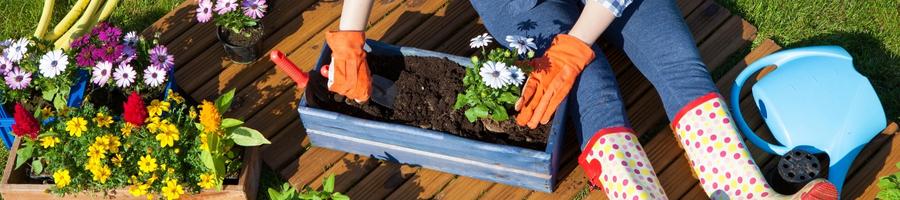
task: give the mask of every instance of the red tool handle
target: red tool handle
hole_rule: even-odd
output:
[[[281,51],[275,50],[270,53],[270,59],[276,64],[277,68],[288,75],[292,80],[296,82],[298,88],[305,88],[309,79],[309,77],[307,73],[301,71],[294,63],[287,59],[285,55]]]

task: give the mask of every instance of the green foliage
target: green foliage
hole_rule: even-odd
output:
[[[474,66],[466,68],[466,73],[463,79],[463,84],[466,89],[463,93],[458,94],[453,108],[456,110],[466,108],[464,114],[470,122],[474,122],[479,119],[491,119],[497,121],[504,121],[510,119],[508,111],[512,109],[521,94],[521,88],[514,84],[509,84],[497,89],[486,86],[480,74],[480,68],[487,62],[494,62],[505,63],[507,66],[514,67],[518,58],[514,52],[506,49],[499,48],[491,50],[484,62],[479,57],[473,56],[471,60]],[[522,68],[526,75],[529,71],[528,68]]]
[[[199,155],[203,165],[208,173],[213,174],[220,179],[226,175],[232,164],[230,161],[234,159],[234,153],[232,150],[235,144],[241,146],[257,146],[270,143],[259,131],[246,127],[240,126],[245,123],[239,119],[227,118],[217,122],[230,108],[236,91],[232,89],[227,92],[215,100],[215,104],[209,105],[209,102],[205,102],[200,111],[201,118],[199,123],[192,123],[192,126],[198,129],[201,133],[201,146],[206,147],[201,150]],[[216,188],[222,189],[222,180],[216,180]],[[206,125],[218,125],[219,127],[210,130],[206,130]]]
[[[880,190],[877,194],[876,198],[885,200],[892,199],[900,199],[900,172],[898,172],[893,174],[886,176],[880,178],[877,185]],[[897,163],[896,166],[900,170],[900,163]]]
[[[70,63],[62,73],[53,78],[50,78],[40,75],[39,68],[41,57],[54,49],[51,42],[32,37],[24,39],[30,39],[31,44],[27,46],[28,49],[23,59],[14,64],[24,71],[32,73],[32,80],[27,88],[20,90],[12,90],[7,84],[0,84],[0,103],[10,103],[17,102],[24,103],[30,107],[43,107],[46,105],[51,105],[58,109],[63,108],[66,104],[66,99],[69,94],[69,88],[76,78],[76,72],[75,61],[70,58]],[[32,96],[40,96],[40,99],[32,98]],[[0,46],[0,50],[6,48]],[[69,52],[63,52],[67,54],[72,54]]]
[[[293,187],[288,183],[283,184],[280,190],[277,190],[272,188],[268,188],[268,195],[271,200],[350,200],[349,197],[339,192],[334,192],[334,187],[335,177],[333,173],[324,179],[322,191],[317,191],[307,188],[303,192],[299,192]]]
[[[258,24],[258,20],[247,16],[241,13],[241,9],[237,9],[236,11],[229,12],[222,15],[216,14],[215,25],[225,28],[235,33],[242,33],[242,30],[245,30],[249,28],[256,27]],[[246,35],[244,36],[250,36]],[[245,33],[246,34],[250,33]]]

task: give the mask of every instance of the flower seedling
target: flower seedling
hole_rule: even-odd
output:
[[[900,199],[900,172],[899,172],[886,176],[880,178],[877,185],[880,190],[877,194],[875,198],[882,199]],[[896,166],[900,170],[900,163],[897,163]]]
[[[268,6],[265,0],[217,0],[214,4],[212,0],[199,0],[199,5],[196,11],[197,20],[202,23],[205,23],[215,19],[215,25],[228,29],[234,33],[244,33],[246,37],[250,37],[249,32],[241,32],[248,28],[257,27],[260,20],[264,15]]]
[[[465,90],[458,95],[453,109],[465,109],[465,116],[471,123],[479,119],[491,119],[497,121],[502,121],[510,119],[508,111],[512,109],[521,94],[521,87],[525,78],[525,74],[531,69],[526,65],[516,65],[522,59],[530,60],[534,55],[535,45],[532,38],[527,38],[523,36],[507,36],[507,40],[515,52],[509,49],[495,48],[486,53],[486,48],[492,41],[493,37],[485,33],[472,39],[469,47],[480,48],[484,59],[474,55],[471,59],[473,67],[467,68],[463,83]]]

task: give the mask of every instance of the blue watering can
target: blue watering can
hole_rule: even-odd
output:
[[[745,137],[756,146],[769,153],[783,156],[793,150],[828,154],[828,179],[840,191],[849,168],[861,149],[885,127],[886,121],[884,110],[870,82],[854,69],[851,57],[847,51],[837,46],[816,46],[781,51],[762,58],[750,65],[738,75],[732,88],[730,102],[736,123]],[[767,74],[752,86],[753,99],[772,134],[779,144],[772,144],[760,138],[747,125],[740,111],[740,92],[745,81],[758,70],[775,64],[776,69]]]

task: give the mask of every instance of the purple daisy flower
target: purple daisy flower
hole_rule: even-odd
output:
[[[32,80],[31,75],[33,75],[29,72],[24,71],[17,67],[16,67],[6,75],[5,80],[6,84],[13,90],[21,90],[27,88]]]
[[[151,65],[157,66],[161,69],[165,71],[169,71],[174,65],[174,56],[168,54],[166,47],[162,45],[158,45],[150,50],[149,54]]]
[[[130,65],[126,64],[120,64],[116,69],[114,73],[113,72],[113,76],[116,86],[117,86],[121,88],[125,88],[130,87],[133,82],[134,84],[135,76],[136,78],[136,73],[132,67]]]
[[[96,48],[94,46],[90,45],[83,48],[82,48],[75,58],[76,62],[77,65],[81,67],[89,67],[96,63],[97,61],[92,54]]]
[[[87,45],[91,44],[90,43],[90,39],[91,35],[87,34],[86,34],[82,36],[72,41],[72,42],[70,45],[72,49],[81,49]]]
[[[199,6],[196,11],[197,13],[197,18],[199,22],[204,23],[209,21],[212,17],[212,10],[213,4],[211,0],[200,0]]]
[[[11,71],[15,66],[15,65],[12,61],[8,59],[4,56],[0,56],[0,74],[2,74],[4,75]]]
[[[244,15],[255,19],[259,19],[263,17],[267,7],[266,2],[265,0],[244,0],[243,5]]]
[[[143,74],[144,82],[146,85],[153,87],[157,87],[161,85],[166,79],[166,71],[154,66],[151,66],[144,70],[144,76]]]
[[[108,81],[112,74],[112,63],[105,61],[99,61],[96,66],[94,66],[92,73],[91,82],[97,85],[101,86],[105,86],[108,82]]]
[[[120,63],[129,63],[137,58],[137,53],[135,48],[130,46],[124,46],[121,57],[119,60]]]
[[[109,43],[118,43],[122,34],[122,30],[120,28],[112,26],[109,26],[105,29],[100,31],[98,35],[98,37],[102,42]]]
[[[117,43],[106,43],[99,48],[94,49],[92,53],[93,58],[99,60],[111,62],[115,62],[119,60],[123,53],[124,45]]]
[[[215,7],[215,11],[219,14],[222,15],[229,12],[236,10],[238,5],[235,0],[217,0]]]

